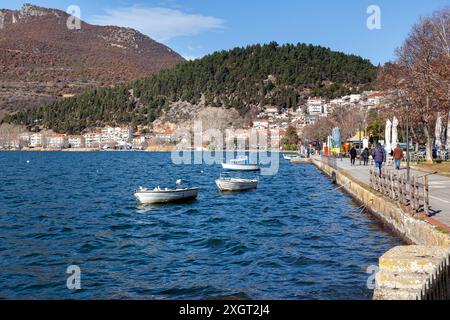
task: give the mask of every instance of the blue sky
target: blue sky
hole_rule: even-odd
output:
[[[262,0],[146,0],[139,1],[119,0],[36,0],[32,1],[0,0],[0,8],[18,9],[24,3],[30,2],[37,5],[65,10],[72,4],[80,7],[82,20],[96,24],[111,24],[132,27],[169,46],[187,58],[195,58],[219,50],[252,44],[276,41],[281,44],[302,42],[320,45],[336,50],[359,55],[370,60],[375,64],[393,60],[395,49],[401,45],[413,25],[422,16],[427,16],[436,10],[450,5],[450,0],[307,0],[280,0],[276,1]],[[369,16],[366,9],[371,5],[378,5],[381,10],[381,30],[368,30],[366,23]]]

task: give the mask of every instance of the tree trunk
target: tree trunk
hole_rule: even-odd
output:
[[[447,116],[447,124],[446,141],[446,150],[449,151],[450,151],[450,110],[449,113]]]
[[[431,134],[429,125],[427,124],[425,125],[424,126],[424,132],[426,139],[426,162],[429,163],[433,163],[432,145],[433,139]]]

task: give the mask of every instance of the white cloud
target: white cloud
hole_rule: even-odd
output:
[[[104,15],[94,15],[90,21],[91,23],[101,25],[114,25],[133,28],[149,36],[157,41],[166,42],[176,37],[197,35],[205,31],[224,28],[224,20],[215,17],[198,14],[185,13],[180,10],[158,7],[144,7],[135,5],[135,6],[113,9],[106,9]]]
[[[186,55],[182,55],[184,59],[188,60],[189,61],[198,60],[196,59],[200,59],[203,57],[201,56]]]

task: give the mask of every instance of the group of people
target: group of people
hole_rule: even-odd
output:
[[[383,165],[387,160],[387,156],[385,150],[379,142],[375,148],[371,151],[366,147],[361,154],[361,158],[364,162],[364,166],[368,166],[370,154],[371,154],[376,166],[379,170],[381,175]],[[403,158],[403,151],[399,144],[391,153],[392,158],[393,157],[396,170],[400,170],[401,166],[401,162]],[[353,145],[349,152],[350,154],[351,165],[354,166],[356,162],[357,154],[358,154],[356,149]]]
[[[361,159],[363,162],[365,167],[366,166],[367,166],[369,162],[370,152],[369,148],[366,147],[361,154]],[[356,149],[353,145],[349,152],[351,161],[351,165],[354,166],[356,162],[357,154],[358,154]]]

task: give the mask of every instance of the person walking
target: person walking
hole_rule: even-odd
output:
[[[400,170],[401,166],[401,162],[403,158],[403,151],[400,146],[399,143],[396,148],[395,148],[393,152],[393,156],[395,164],[396,169],[399,170]]]
[[[378,143],[376,147],[373,151],[373,158],[375,162],[376,168],[378,168],[380,173],[380,178],[382,174],[383,163],[386,161],[386,153],[380,143]]]
[[[367,166],[369,161],[369,154],[370,156],[369,148],[366,147],[363,151],[361,157],[362,155],[363,163],[364,161],[364,166]]]
[[[350,151],[351,163],[352,166],[356,165],[355,164],[356,159],[357,155],[357,152],[354,146],[353,145]]]

